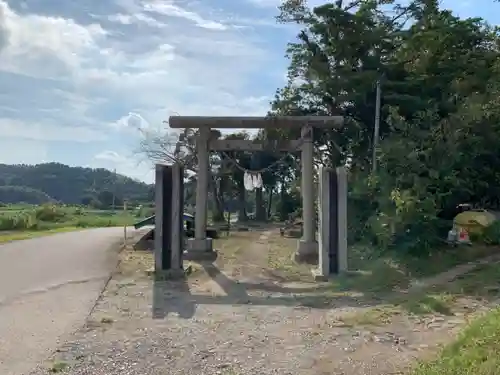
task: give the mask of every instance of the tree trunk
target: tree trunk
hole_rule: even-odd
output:
[[[266,212],[264,204],[263,193],[263,189],[259,187],[256,191],[256,219],[258,221],[265,221],[266,219]]]
[[[280,221],[286,221],[288,218],[288,214],[286,211],[286,206],[285,202],[286,198],[286,193],[284,180],[282,180],[280,188],[280,211],[279,213]]]
[[[272,214],[272,206],[274,189],[270,189],[269,192],[269,193],[266,218],[269,219],[271,218]]]
[[[245,188],[243,184],[238,184],[238,198],[239,202],[238,221],[241,222],[246,222],[248,218],[247,219],[246,206],[246,192]]]
[[[212,221],[215,222],[219,222],[224,221],[224,203],[223,192],[222,190],[217,188],[217,184],[215,182],[213,178],[210,181],[211,188],[215,203],[214,207],[214,211],[212,214]]]

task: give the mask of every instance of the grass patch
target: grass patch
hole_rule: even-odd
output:
[[[497,309],[474,321],[468,328],[463,331],[458,340],[444,349],[437,359],[433,361],[419,364],[411,373],[411,375],[497,375],[500,367],[500,331],[500,309]]]
[[[478,245],[447,249],[425,258],[416,258],[395,253],[389,254],[379,254],[373,249],[365,247],[353,247],[349,249],[349,269],[361,271],[347,277],[341,277],[332,282],[332,288],[339,290],[356,290],[368,295],[381,295],[390,293],[395,291],[408,289],[415,280],[434,276],[447,271],[456,266],[477,260],[500,252],[498,247]]]
[[[49,369],[49,372],[52,373],[60,373],[67,369],[69,366],[69,364],[65,362],[59,361],[55,362],[54,362]]]
[[[438,314],[450,316],[453,315],[453,307],[459,298],[487,299],[491,300],[500,298],[500,268],[496,262],[492,264],[483,264],[479,265],[469,272],[463,275],[458,276],[455,280],[441,285],[432,286],[412,293],[398,295],[388,299],[388,303],[414,315]]]
[[[490,255],[499,254],[500,250],[499,246],[489,246],[477,244],[472,246],[464,245],[464,246],[444,248],[427,257],[421,258],[406,256],[401,256],[396,253],[392,254],[392,259],[399,264],[400,268],[405,270],[405,272],[414,278],[418,278],[429,277],[446,271],[452,268],[465,263],[472,262]]]
[[[300,264],[294,261],[293,257],[297,246],[297,239],[287,238],[276,235],[271,235],[268,240],[268,247],[267,262],[266,266],[272,274],[278,275],[284,278],[288,281],[312,281],[311,266],[304,264]]]
[[[255,243],[259,238],[259,234],[255,232],[233,232],[228,236],[213,240],[213,248],[219,252],[219,257],[217,263],[225,265],[233,265],[238,263],[244,255],[244,250],[248,251]]]
[[[72,206],[44,205],[16,210],[8,210],[0,211],[0,231],[32,231],[54,229],[64,227],[78,227],[82,228],[101,227],[105,227],[131,225],[138,219],[130,213],[124,213],[123,211],[101,210],[88,209],[84,207]]]
[[[447,285],[445,290],[456,295],[464,295],[482,298],[500,297],[500,268],[498,263],[494,263],[492,264],[483,264],[479,265],[474,269],[472,271],[458,277],[454,282]]]
[[[121,226],[131,226],[138,219],[130,213],[125,213],[121,211],[114,211],[96,210],[75,206],[41,205],[43,206],[10,207],[6,210],[0,210],[0,243],[23,239],[27,239],[56,233],[76,230],[86,228],[110,227]]]
[[[412,280],[409,274],[404,271],[399,265],[391,259],[386,258],[372,259],[370,263],[365,265],[365,269],[361,272],[355,273],[351,275],[338,278],[332,282],[332,287],[342,290],[356,290],[370,296],[384,294],[400,289],[407,289],[410,285]]]
[[[71,231],[83,230],[79,227],[60,227],[54,229],[34,231],[18,231],[0,232],[0,244],[9,242],[19,240],[29,239],[39,237],[50,235],[58,233],[73,232]]]
[[[359,313],[349,314],[345,316],[340,319],[343,323],[349,326],[381,326],[390,323],[392,318],[396,315],[399,315],[401,312],[397,307],[389,305],[385,305],[367,309],[364,311]]]
[[[368,312],[360,313],[367,315],[366,317],[360,316],[352,317],[356,320],[369,320],[371,325],[384,320],[378,317],[382,314],[380,308],[385,312],[393,313],[399,311],[403,311],[412,315],[419,315],[436,314],[450,316],[454,314],[453,309],[458,299],[462,297],[470,299],[493,299],[500,298],[500,268],[496,263],[479,265],[471,271],[463,275],[459,276],[453,281],[441,285],[431,286],[415,292],[403,293],[396,293],[392,295],[386,295],[383,299],[385,305],[373,309],[369,309]],[[384,284],[378,284],[379,287]]]
[[[450,316],[453,315],[452,307],[456,297],[450,294],[429,294],[420,292],[413,295],[410,294],[407,298],[401,297],[396,299],[392,302],[395,306],[399,306],[403,310],[411,314],[415,315],[438,314]]]
[[[221,267],[229,265],[254,265],[260,268],[268,271],[278,277],[290,281],[305,280],[312,281],[310,266],[296,263],[293,259],[293,255],[295,251],[297,240],[281,237],[276,233],[272,233],[266,239],[261,239],[262,231],[255,230],[246,232],[233,232],[228,236],[214,240],[214,247],[219,253],[219,258],[217,262]],[[253,251],[259,251],[259,253],[250,253]]]
[[[439,294],[429,295],[422,292],[417,294],[411,294],[391,299],[387,299],[384,303],[375,307],[369,308],[364,311],[347,315],[340,320],[346,324],[352,326],[360,325],[365,326],[382,326],[391,323],[393,317],[404,313],[412,315],[427,315],[434,314],[450,316],[454,315],[452,308],[456,297],[446,294]]]
[[[496,264],[480,264],[469,272],[441,285],[434,285],[413,291],[408,289],[412,280],[411,274],[396,262],[390,259],[371,259],[370,265],[366,265],[367,270],[349,277],[341,278],[330,282],[331,290],[354,290],[362,292],[365,297],[373,298],[380,301],[380,305],[356,314],[347,318],[351,324],[370,325],[381,325],[390,321],[389,317],[402,312],[412,315],[425,315],[434,314],[452,316],[459,298],[490,299],[500,298],[500,267]],[[482,248],[475,250],[471,248],[467,256],[460,258],[468,261],[477,260],[477,256],[482,255],[486,256],[498,251],[497,249],[489,250]],[[441,265],[431,268],[435,271],[448,271]],[[435,276],[431,272],[425,272],[429,276]],[[447,265],[457,265],[456,262],[451,262]]]

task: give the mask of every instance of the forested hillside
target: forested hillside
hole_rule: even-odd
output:
[[[153,200],[154,191],[152,186],[104,169],[96,169],[77,167],[72,167],[58,163],[46,163],[35,165],[12,165],[0,164],[0,203],[18,203],[22,202],[34,204],[39,204],[51,201],[56,201],[67,204],[93,204],[97,206],[106,206],[114,204],[121,205],[124,198],[131,202],[148,202]]]

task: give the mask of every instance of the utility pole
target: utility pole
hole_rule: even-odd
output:
[[[377,152],[379,141],[380,116],[381,98],[381,80],[377,78],[376,85],[376,97],[375,120],[374,124],[373,145],[373,152],[372,169],[372,173],[376,175],[377,169]]]
[[[112,200],[112,211],[115,212],[115,208],[116,186],[116,169],[114,169],[113,172],[112,190],[113,197]]]
[[[127,244],[127,226],[125,222],[124,229],[124,241],[125,247]],[[124,217],[127,217],[127,202],[124,198],[123,205]]]

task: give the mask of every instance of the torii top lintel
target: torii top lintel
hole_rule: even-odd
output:
[[[249,129],[272,128],[287,128],[309,126],[320,128],[339,128],[343,126],[344,120],[343,116],[281,116],[259,117],[216,117],[194,116],[170,116],[168,123],[171,128],[204,128],[223,129],[236,128]]]

